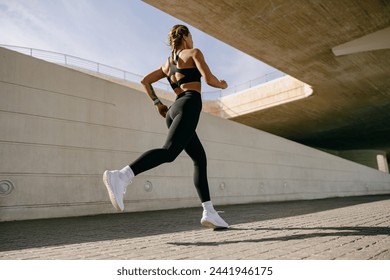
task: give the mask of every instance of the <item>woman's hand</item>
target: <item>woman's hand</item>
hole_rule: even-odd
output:
[[[220,80],[221,85],[221,89],[226,89],[228,86],[227,82],[224,80]]]
[[[168,111],[168,107],[165,105],[161,103],[160,103],[156,105],[157,107],[157,109],[160,115],[165,118]]]

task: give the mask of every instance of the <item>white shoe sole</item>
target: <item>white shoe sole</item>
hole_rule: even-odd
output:
[[[227,226],[218,226],[207,220],[203,220],[202,218],[201,223],[202,225],[207,228],[220,229],[227,229],[228,227],[229,226],[225,227]]]
[[[121,209],[118,204],[116,200],[115,196],[110,185],[109,186],[108,177],[108,170],[106,170],[103,175],[103,181],[105,185],[109,195],[110,199],[111,202],[115,209],[122,212],[125,210],[123,209]]]

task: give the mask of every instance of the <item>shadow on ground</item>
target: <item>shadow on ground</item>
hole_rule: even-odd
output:
[[[202,229],[199,223],[202,211],[200,207],[183,209],[134,213],[110,214],[93,216],[66,218],[7,222],[0,223],[0,252],[23,249],[65,245],[71,244],[140,237],[162,234]],[[260,228],[250,229],[234,228],[234,224],[239,224],[301,215],[366,203],[384,200],[390,200],[390,195],[383,195],[379,196],[372,196],[336,198],[318,200],[252,204],[221,206],[216,208],[226,211],[222,216],[233,226],[231,230],[282,230]],[[356,235],[389,234],[389,228],[360,228],[333,228],[334,232],[321,232],[322,229],[327,230],[331,228],[317,228],[320,232],[279,237],[273,237],[256,240],[228,241],[231,242],[261,242],[273,240],[281,240],[298,239],[322,236],[337,235]],[[192,243],[188,245],[218,245],[218,243]],[[187,245],[183,243],[178,245]]]
[[[226,240],[219,242],[169,242],[168,244],[179,246],[216,246],[229,244],[250,243],[272,242],[281,241],[299,240],[312,238],[325,237],[337,237],[360,236],[365,236],[390,235],[390,228],[386,227],[318,227],[314,228],[306,227],[304,228],[231,228],[223,230],[228,231],[234,230],[239,231],[263,231],[268,233],[271,231],[275,231],[279,233],[283,233],[285,235],[273,237],[267,237],[254,239],[232,240]],[[294,231],[310,231],[310,233],[293,234]]]

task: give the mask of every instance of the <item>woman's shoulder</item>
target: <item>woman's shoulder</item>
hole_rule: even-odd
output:
[[[192,59],[196,59],[195,60],[200,58],[204,56],[203,55],[200,49],[196,48],[191,48],[193,49],[188,49],[188,57],[189,55]]]
[[[200,49],[198,48],[194,48],[187,50],[192,54],[196,55],[197,54],[202,53]]]
[[[170,67],[170,58],[168,58],[163,64],[161,67],[162,72],[166,75],[168,75]]]

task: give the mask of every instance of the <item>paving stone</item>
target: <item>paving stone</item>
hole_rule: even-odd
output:
[[[0,259],[4,260],[31,259],[86,260],[117,259],[166,259],[170,260],[189,259],[249,259],[288,259],[292,260],[317,259],[390,260],[390,195],[374,196],[350,197],[303,201],[220,206],[225,212],[222,216],[232,225],[229,230],[216,231],[202,228],[199,223],[202,208],[195,208],[135,213],[127,213],[81,217],[7,222],[0,223]]]

